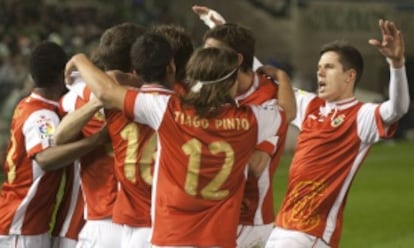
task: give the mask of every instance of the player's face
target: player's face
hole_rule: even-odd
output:
[[[342,64],[339,61],[339,57],[337,53],[330,51],[323,54],[322,55],[319,60],[317,73],[318,87],[317,93],[319,97],[328,101],[337,101],[352,97],[353,93],[353,82],[351,76],[351,70],[344,71]]]

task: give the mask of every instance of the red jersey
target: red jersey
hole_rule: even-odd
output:
[[[61,201],[58,210],[56,214],[56,219],[54,227],[53,225],[52,235],[56,237],[64,237],[69,239],[78,240],[78,235],[83,226],[85,222],[83,216],[83,212],[84,204],[82,196],[82,192],[80,188],[80,166],[79,162],[74,162],[76,163],[72,166],[65,167],[65,171],[62,180],[61,187],[64,187],[63,194],[61,197]]]
[[[127,118],[123,112],[110,110],[106,113],[108,132],[113,145],[115,165],[115,173],[120,184],[120,186],[114,207],[113,222],[134,227],[151,227],[151,222],[150,212],[151,206],[151,195],[152,175],[156,149],[157,145],[157,139],[154,130],[145,125],[134,122]],[[152,85],[143,85],[140,91],[147,92],[153,92]]]
[[[284,150],[284,146],[286,138],[288,124],[284,118],[278,130],[274,130],[274,136],[268,138],[264,141],[257,145],[256,149],[268,153],[271,157],[270,162],[258,179],[253,173],[248,173],[248,176],[243,198],[241,211],[240,224],[247,225],[256,225],[271,224],[275,218],[275,213],[273,203],[273,194],[272,187],[273,177]],[[236,99],[240,105],[253,104],[261,104],[271,99],[276,99],[279,85],[270,78],[261,74],[255,73],[252,85],[246,92],[236,97]]]
[[[297,90],[296,95],[298,110],[298,114],[293,123],[301,129],[297,143],[297,147],[290,168],[287,192],[276,220],[276,225],[287,229],[301,231],[313,235],[322,239],[332,247],[338,247],[342,224],[343,212],[348,192],[355,175],[366,156],[371,145],[384,137],[389,137],[395,130],[395,125],[385,126],[380,117],[378,104],[364,104],[352,98],[337,102],[329,103],[313,94]]]
[[[84,215],[87,220],[97,220],[107,218],[111,218],[117,192],[117,181],[114,174],[112,149],[111,144],[108,143],[108,145],[97,148],[80,159],[81,168],[80,172],[81,180],[81,186],[83,193],[85,204],[85,211]],[[84,105],[90,97],[90,91],[89,91],[83,87],[84,91],[76,91],[71,89],[61,100],[61,108],[66,113],[74,111]],[[99,112],[82,128],[82,136],[87,137],[97,132],[105,122],[103,112]],[[77,78],[78,82],[76,84],[78,87],[84,85],[81,78]],[[79,92],[83,93],[82,98],[78,96]]]
[[[29,97],[23,98],[16,107],[11,124],[11,136],[7,152],[7,157],[5,165],[6,180],[3,184],[0,194],[0,235],[35,235],[44,233],[48,231],[50,222],[56,202],[56,196],[61,178],[62,170],[58,170],[49,172],[44,172],[33,158],[38,153],[48,148],[52,145],[52,137],[59,122],[59,117],[57,113],[58,103],[44,98],[36,93],[32,93]]]
[[[175,81],[172,87],[172,88],[176,94],[181,95],[181,96],[186,94],[188,90],[188,88],[185,82],[181,81]]]
[[[152,244],[162,246],[168,245],[175,246],[187,245],[196,246],[219,246],[224,248],[236,246],[236,233],[239,222],[241,201],[244,189],[246,165],[257,143],[272,135],[282,122],[279,108],[273,104],[262,107],[249,106],[238,108],[231,105],[224,106],[220,114],[213,118],[203,118],[196,115],[194,108],[186,108],[182,106],[179,97],[162,92],[155,94],[147,94],[129,89],[125,98],[125,113],[136,120],[151,127],[158,132],[158,143],[157,158],[154,171],[153,198],[153,223]]]

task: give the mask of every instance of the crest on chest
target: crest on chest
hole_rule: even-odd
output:
[[[340,115],[331,120],[331,126],[335,128],[339,126],[343,123],[345,119],[345,115],[343,114]]]
[[[307,117],[306,123],[311,127],[316,128],[336,128],[340,126],[344,123],[346,117],[345,114],[334,115],[330,115],[326,116],[319,114],[320,115],[310,114]]]

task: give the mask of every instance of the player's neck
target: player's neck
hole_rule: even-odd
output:
[[[62,94],[61,93],[61,92],[58,93],[52,90],[44,88],[35,87],[32,91],[37,94],[47,99],[54,101],[58,101]]]
[[[249,71],[247,72],[239,72],[238,79],[238,86],[237,93],[238,95],[242,94],[248,90],[251,86],[253,82],[253,78],[254,74],[253,71]]]
[[[170,81],[166,80],[162,81],[154,81],[146,82],[141,86],[157,86],[169,89],[171,89],[171,85]]]

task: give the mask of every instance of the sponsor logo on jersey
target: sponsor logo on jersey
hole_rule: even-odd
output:
[[[337,127],[341,125],[344,122],[345,116],[346,115],[342,114],[332,120],[331,122],[331,126],[333,127]]]

